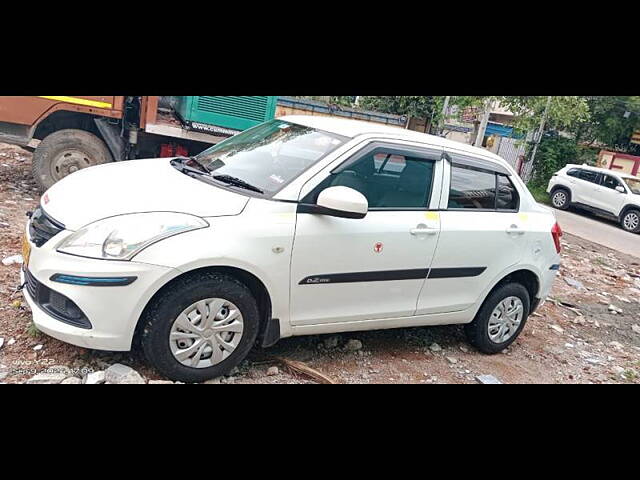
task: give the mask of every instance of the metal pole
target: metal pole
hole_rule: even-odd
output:
[[[548,96],[546,105],[540,124],[537,134],[537,138],[535,140],[534,148],[532,152],[530,161],[532,166],[536,155],[538,147],[540,143],[547,117],[550,106],[552,96]]]
[[[483,142],[486,129],[489,119],[491,108],[493,101],[488,99],[485,103],[485,107],[483,116],[474,145],[474,146],[478,147],[482,147]]]
[[[446,117],[448,110],[450,100],[451,96],[446,96],[444,102],[441,119],[441,125],[439,129],[438,134],[440,135],[443,133],[445,124]]]

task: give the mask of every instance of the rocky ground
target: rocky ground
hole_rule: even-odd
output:
[[[401,329],[284,339],[271,349],[254,351],[245,362],[230,375],[207,383],[596,383],[640,383],[640,260],[567,234],[564,238],[563,265],[551,295],[537,313],[531,316],[520,338],[503,353],[492,356],[482,355],[466,343],[460,326]],[[0,261],[0,359],[0,383],[169,383],[147,367],[139,354],[91,351],[68,345],[39,333],[32,324],[30,312],[16,288],[19,282],[20,241],[26,220],[25,213],[37,206],[39,196],[30,174],[31,154],[17,147],[0,144]]]

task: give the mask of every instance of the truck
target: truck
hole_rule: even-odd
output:
[[[0,98],[0,142],[18,145],[33,152],[33,176],[40,189],[44,191],[69,174],[86,167],[116,161],[144,158],[191,156],[237,133],[274,117],[277,97],[271,96],[5,96]]]
[[[258,96],[0,96],[0,142],[15,144],[33,152],[32,172],[38,186],[43,192],[65,176],[81,169],[109,162],[145,158],[192,156],[246,129],[278,116],[296,114],[342,117],[398,127],[420,130],[424,127],[403,116],[343,107],[296,97]]]

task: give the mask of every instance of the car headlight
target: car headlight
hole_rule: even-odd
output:
[[[129,260],[143,249],[150,245],[168,237],[189,231],[208,227],[209,225],[205,220],[192,215],[168,212],[153,212],[123,215],[109,218],[95,222],[84,227],[66,238],[57,248],[59,252],[93,258],[117,260]]]

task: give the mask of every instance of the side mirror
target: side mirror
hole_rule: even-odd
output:
[[[356,190],[348,187],[340,186],[326,188],[319,194],[316,205],[304,204],[299,204],[298,209],[298,213],[309,213],[326,215],[344,218],[360,219],[365,217],[368,211],[368,202],[365,196]]]
[[[615,190],[621,193],[626,193],[626,191],[624,187],[620,185],[619,185],[615,187]]]

